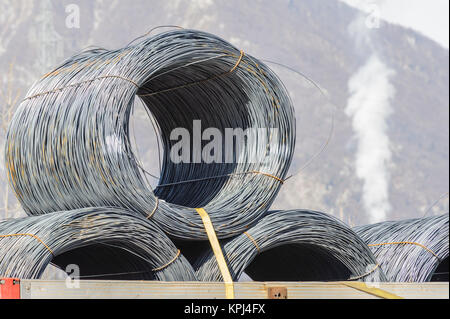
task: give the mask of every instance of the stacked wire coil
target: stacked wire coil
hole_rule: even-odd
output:
[[[219,238],[225,238],[243,232],[266,212],[276,196],[290,165],[295,142],[295,119],[292,105],[284,86],[274,73],[261,62],[211,34],[190,30],[177,30],[159,34],[119,50],[111,51],[100,49],[87,51],[73,57],[35,83],[13,117],[7,133],[5,160],[12,186],[22,206],[29,216],[88,207],[109,206],[133,210],[154,221],[171,237],[182,239],[203,240],[207,238],[201,219],[193,208],[204,207],[213,221]],[[234,154],[233,161],[205,163],[202,159],[195,158],[194,147],[187,162],[176,163],[171,159],[169,150],[176,144],[169,136],[174,129],[181,128],[193,134],[193,122],[200,119],[203,128],[217,128],[222,134],[227,129],[275,129],[277,135],[268,130],[251,145],[243,145],[238,154]],[[162,170],[158,188],[151,189],[130,144],[129,121],[136,96],[140,98],[155,118],[164,149]]]
[[[39,279],[46,268],[51,262],[64,270],[69,264],[76,264],[80,272],[77,278],[180,281],[194,281],[196,278],[192,267],[167,236],[152,222],[144,219],[134,213],[115,208],[90,208],[63,212],[56,212],[44,215],[4,221],[0,222],[0,275],[6,277],[28,279]]]
[[[439,269],[440,275],[448,281],[449,232],[449,213],[444,215],[397,221],[382,222],[377,224],[355,227],[354,231],[367,243],[380,264],[389,281],[396,282],[424,282],[433,280],[437,280],[435,272]]]
[[[233,279],[238,280],[244,271],[254,280],[263,281],[335,281],[340,280],[385,281],[386,277],[368,247],[348,226],[331,216],[320,212],[304,210],[290,210],[286,211],[271,211],[254,226],[246,232],[223,244],[222,248]],[[221,275],[214,256],[211,252],[207,251],[198,259],[194,265],[198,279],[202,281],[222,281]]]
[[[323,281],[352,280],[367,281],[432,281],[446,261],[448,281],[448,215],[350,228],[328,214],[308,210],[268,211],[286,177],[293,155],[296,135],[294,110],[286,89],[275,73],[263,63],[214,35],[196,30],[176,30],[159,34],[117,50],[93,49],[73,56],[34,84],[20,105],[9,126],[5,146],[5,160],[10,183],[28,218],[0,222],[0,276],[38,279],[51,262],[64,270],[72,261],[80,267],[82,278],[182,281],[220,281],[224,279],[211,249],[198,255],[199,241],[208,244],[204,221],[195,208],[202,207],[210,219],[215,233],[222,243],[222,249],[233,280],[238,280],[245,270],[254,280]],[[136,101],[141,101],[153,118],[163,149],[161,170],[157,188],[152,189],[147,174],[133,147],[130,124]],[[229,143],[223,143],[211,153],[211,137],[226,136],[227,132],[243,133],[245,143],[238,146],[237,136],[232,136],[233,155],[228,157]],[[189,136],[189,151],[175,161],[173,157],[181,132]],[[171,239],[190,244],[194,241],[193,268]],[[206,130],[197,135],[196,123]]]

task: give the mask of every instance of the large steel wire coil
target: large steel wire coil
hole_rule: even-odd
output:
[[[246,232],[221,245],[233,279],[238,280],[244,271],[254,280],[261,281],[331,281],[338,280],[385,281],[386,278],[366,244],[347,226],[335,218],[320,212],[301,210],[291,210],[287,211],[272,211]],[[208,250],[194,265],[198,279],[202,281],[218,281],[222,280],[214,255]]]
[[[148,221],[137,215],[117,208],[88,208],[64,212],[56,212],[40,216],[36,216],[10,220],[0,222],[0,277],[35,279],[40,278],[46,267],[51,263],[65,269],[67,265],[73,264],[78,266],[81,278],[100,279],[147,280],[178,281],[191,281],[196,280],[193,268],[171,241],[153,222]]]
[[[449,247],[449,214],[443,214],[445,215],[397,221],[393,221],[383,222],[371,225],[354,227],[355,232],[367,243],[380,264],[389,281],[398,282],[448,281],[449,263],[448,265]]]
[[[214,223],[218,237],[225,238],[243,232],[265,213],[275,198],[290,165],[295,142],[295,120],[292,104],[282,83],[265,64],[214,35],[194,30],[177,30],[159,34],[119,50],[94,49],[74,56],[34,84],[14,115],[8,130],[5,151],[6,164],[12,186],[26,213],[32,215],[90,207],[111,206],[134,210],[154,221],[169,235],[181,239],[207,239],[201,219],[194,208],[203,206]],[[244,144],[229,163],[199,161],[193,137],[190,159],[180,163],[171,160],[170,150],[178,142],[170,139],[171,132],[177,128],[184,128],[194,136],[194,120],[201,120],[201,128],[215,128],[224,133],[226,128],[237,129],[260,128],[267,129],[251,143]],[[129,133],[129,122],[136,96],[142,100],[156,120],[164,150],[161,174],[158,187],[152,190],[131,145]]]

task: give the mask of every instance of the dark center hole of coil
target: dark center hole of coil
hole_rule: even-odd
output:
[[[347,267],[323,248],[317,246],[305,244],[290,244],[273,248],[258,255],[245,270],[245,273],[249,275],[254,281],[337,281],[349,279],[351,273]]]
[[[57,256],[51,262],[65,272],[67,265],[74,264],[79,267],[80,274],[80,279],[93,280],[97,279],[102,280],[155,280],[153,273],[149,267],[148,263],[139,257],[122,248],[101,244],[93,244],[91,245],[71,250]],[[115,245],[113,242],[109,244]]]
[[[157,122],[162,143],[162,165],[160,175],[159,185],[168,184],[189,180],[229,174],[236,171],[238,164],[236,160],[231,163],[225,163],[225,128],[240,128],[245,130],[251,125],[248,110],[249,99],[244,91],[236,83],[238,79],[235,74],[231,74],[206,81],[204,80],[229,71],[230,67],[218,61],[213,60],[166,73],[148,82],[139,89],[137,94]],[[213,199],[221,190],[229,178],[213,178],[206,180],[167,186],[158,186],[154,191],[155,195],[171,203],[189,207],[203,207]],[[195,153],[199,150],[194,145],[194,120],[201,120],[201,133],[208,128],[217,128],[222,134],[222,163],[204,163],[200,157],[201,163],[195,163]],[[170,150],[181,139],[171,140],[170,135],[173,130],[179,128],[184,128],[188,130],[190,135],[190,163],[174,163],[170,156]],[[192,83],[198,81],[204,81],[198,84],[150,96],[142,96],[148,94]],[[211,140],[201,141],[201,151]],[[153,150],[153,156],[157,157],[157,150]],[[168,70],[160,70],[162,74]],[[178,66],[174,65],[171,69]]]
[[[430,281],[435,282],[448,282],[449,280],[449,258],[447,257],[441,262],[440,263],[432,275]]]

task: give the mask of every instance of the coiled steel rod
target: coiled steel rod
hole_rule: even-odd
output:
[[[196,280],[193,268],[171,241],[153,222],[144,219],[134,213],[115,208],[89,208],[77,210],[51,213],[44,215],[9,220],[0,222],[0,277],[23,278],[31,279],[40,277],[50,262],[64,268],[71,263],[79,267],[81,278],[100,279],[121,279],[177,281],[191,281]]]
[[[5,150],[6,165],[11,184],[22,206],[29,216],[90,207],[111,206],[134,210],[154,221],[171,237],[181,239],[203,240],[207,238],[201,219],[194,208],[203,207],[209,214],[219,238],[226,238],[241,233],[263,216],[270,206],[279,190],[291,162],[295,141],[295,120],[292,104],[284,86],[274,73],[263,63],[214,35],[194,30],[176,30],[159,34],[119,50],[110,51],[98,49],[83,52],[69,59],[34,84],[15,114],[8,129]],[[267,129],[261,138],[251,145],[244,144],[231,163],[196,161],[193,149],[188,162],[175,163],[170,156],[170,150],[177,143],[169,138],[175,128],[184,128],[194,136],[193,120],[201,120],[201,128],[217,128],[222,134],[228,129]],[[144,102],[156,120],[164,151],[159,186],[153,191],[146,180],[142,168],[132,149],[129,134],[129,119],[137,96]],[[271,129],[277,129],[279,134],[272,134]]]
[[[367,243],[380,264],[389,281],[398,282],[424,282],[433,280],[437,280],[435,272],[437,272],[448,281],[449,231],[449,214],[443,214],[445,215],[397,221],[393,221],[383,222],[371,225],[359,226],[354,228],[355,232]]]
[[[291,210],[287,211],[271,211],[255,225],[246,232],[221,245],[234,281],[238,279],[244,271],[254,280],[263,281],[321,281],[340,280],[385,281],[386,278],[366,244],[347,226],[335,218],[324,213],[304,210]],[[221,275],[213,254],[208,251],[195,262],[194,266],[198,279],[202,281],[221,281]]]

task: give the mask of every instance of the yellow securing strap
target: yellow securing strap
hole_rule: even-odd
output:
[[[33,238],[37,240],[53,255],[54,255],[53,251],[37,236],[33,234],[25,233],[18,233],[16,234],[0,235],[0,238],[14,237],[19,236],[28,236]]]
[[[202,219],[208,238],[212,248],[220,270],[225,284],[226,294],[226,299],[234,299],[234,288],[233,281],[226,262],[220,245],[212,223],[210,218],[206,211],[202,208],[196,208],[197,213],[199,214]]]
[[[365,283],[361,282],[342,282],[342,284],[347,286],[364,292],[377,297],[385,299],[404,299],[404,298],[394,294],[381,289],[367,286]]]

